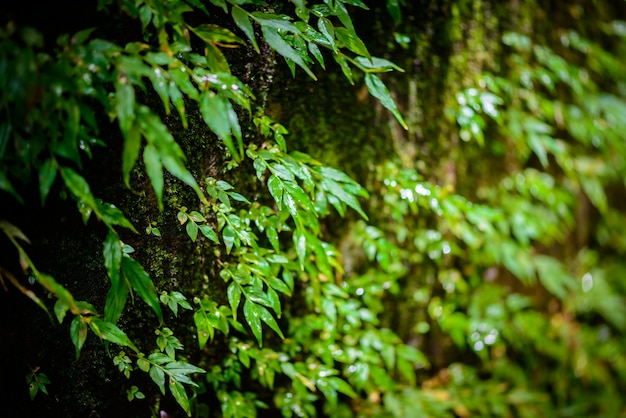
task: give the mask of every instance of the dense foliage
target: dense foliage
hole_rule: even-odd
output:
[[[526,4],[513,16],[487,2],[458,1],[369,4],[357,0],[268,2],[253,0],[170,1],[152,0],[99,0],[96,26],[68,34],[10,19],[0,30],[0,177],[2,248],[0,280],[6,290],[2,324],[7,330],[21,322],[23,293],[57,322],[34,335],[61,329],[74,348],[66,355],[98,369],[81,386],[85,391],[100,374],[119,383],[117,399],[63,407],[64,414],[103,416],[118,408],[133,416],[158,415],[173,398],[187,415],[235,417],[274,416],[624,416],[626,409],[621,394],[626,388],[624,266],[626,219],[620,197],[626,185],[626,64],[618,58],[625,51],[626,23],[598,15],[580,27],[565,24],[536,35],[532,28],[546,22],[532,9],[545,10],[540,3]],[[350,107],[342,115],[373,112],[367,146],[354,128],[355,139],[334,136],[351,120],[338,117],[323,130],[328,144],[309,137],[323,123],[320,115],[304,126],[297,124],[296,100],[315,105],[317,97],[308,94],[318,77],[342,87]],[[14,405],[17,412],[56,413],[63,373],[45,365],[48,347],[38,346],[22,366],[32,405]],[[82,269],[81,261],[53,263],[45,249],[56,248],[55,254],[88,253],[96,241],[95,264],[84,268],[99,281],[72,282],[69,272]],[[65,239],[49,235],[56,217],[70,217],[68,201],[83,223]],[[285,72],[304,84],[293,102],[285,87],[271,81]],[[420,6],[446,18],[442,29],[429,24],[415,25]],[[457,51],[444,53],[435,37],[440,29]],[[371,34],[358,22],[376,16]],[[623,10],[623,6],[602,2],[602,10]],[[583,10],[572,5],[563,13],[580,16]],[[272,102],[281,100],[287,111],[273,111]],[[426,80],[420,71],[440,76],[440,82]],[[356,158],[345,167],[328,164]],[[480,44],[495,33],[494,44]],[[104,344],[89,344],[97,336]]]

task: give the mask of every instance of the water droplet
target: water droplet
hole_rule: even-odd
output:
[[[590,273],[586,273],[582,278],[582,288],[584,292],[588,292],[592,289],[593,285],[593,278],[591,274]]]
[[[415,192],[420,195],[423,196],[430,196],[431,193],[430,190],[426,189],[422,184],[417,184],[415,187]]]
[[[410,202],[414,202],[414,197],[411,189],[401,189],[400,192],[401,198]]]

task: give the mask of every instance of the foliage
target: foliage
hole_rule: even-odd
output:
[[[386,58],[372,56],[353,24],[353,12],[369,7],[358,0],[265,4],[255,0],[153,1],[99,1],[99,10],[135,23],[141,36],[129,40],[93,29],[62,35],[50,46],[36,29],[9,24],[0,31],[0,76],[3,99],[0,109],[0,190],[16,206],[33,207],[32,189],[44,208],[60,195],[73,198],[86,229],[100,221],[101,263],[109,284],[101,303],[76,300],[64,281],[39,270],[18,216],[3,213],[0,229],[17,254],[18,272],[0,265],[0,282],[11,284],[47,312],[52,305],[23,282],[29,276],[51,296],[54,315],[61,325],[70,312],[69,334],[78,360],[90,331],[103,341],[115,368],[129,381],[125,391],[128,401],[170,394],[188,416],[254,417],[268,409],[286,416],[589,416],[623,412],[624,363],[623,252],[624,215],[610,190],[624,191],[626,172],[624,160],[624,65],[616,56],[623,48],[623,22],[603,25],[604,35],[615,41],[611,51],[573,30],[560,34],[560,45],[543,45],[520,33],[503,34],[508,54],[501,70],[484,71],[455,91],[441,118],[462,152],[449,158],[463,178],[453,182],[439,181],[435,160],[402,165],[402,156],[380,156],[365,187],[340,170],[294,149],[286,127],[265,113],[252,83],[230,67],[239,50],[250,49],[267,62],[281,56],[294,77],[299,69],[316,81],[314,67],[332,59],[350,84],[363,84],[403,129],[411,129],[380,73],[403,70]],[[153,279],[141,254],[123,240],[139,230],[130,220],[145,221],[146,245],[156,245],[173,227],[203,261],[211,258],[203,249],[212,248],[213,272],[206,286],[165,288]],[[118,149],[119,180],[127,187],[151,188],[160,220],[142,219],[139,206],[126,213],[96,196],[105,194],[98,182],[90,180],[88,159],[99,159],[101,148]],[[218,142],[224,167],[216,172],[192,164],[199,155],[186,154],[174,128],[197,129],[196,121],[204,123],[195,152]],[[31,398],[53,384],[37,368],[27,376]],[[157,340],[138,339],[133,324],[149,317]],[[394,25],[401,25],[403,2],[388,0],[385,5]],[[138,370],[149,376],[159,392],[133,384]],[[408,35],[394,34],[402,49],[413,41]],[[579,213],[586,203],[594,208],[596,220]],[[194,192],[191,196],[172,186],[176,179]],[[337,231],[328,230],[338,216],[346,221]]]

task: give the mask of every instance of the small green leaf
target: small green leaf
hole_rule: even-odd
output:
[[[237,315],[238,307],[240,303],[242,293],[238,283],[232,281],[228,287],[227,292],[228,300],[232,311],[233,317],[236,321]]]
[[[148,144],[144,150],[143,157],[146,171],[149,177],[156,196],[160,211],[163,211],[162,193],[163,195],[163,168],[159,154],[156,148],[152,145]]]
[[[200,231],[204,236],[217,244],[219,244],[219,240],[213,228],[208,225],[199,225],[198,227]]]
[[[337,47],[335,43],[335,33],[333,24],[327,19],[321,16],[318,21],[318,27],[320,31],[324,36],[329,43],[332,49],[336,53],[337,51]]]
[[[192,32],[194,33],[204,41],[208,43],[238,43],[244,45],[246,44],[243,41],[229,30],[223,27],[218,25],[206,24],[202,24],[195,28],[191,28]]]
[[[133,344],[125,333],[115,325],[96,317],[92,317],[90,321],[90,325],[93,332],[99,337],[103,339],[119,345],[128,347],[138,353],[139,351],[135,345]]]
[[[338,41],[340,45],[347,48],[353,52],[359,55],[369,58],[370,55],[365,45],[359,37],[352,31],[347,28],[339,27],[335,29],[335,34]]]
[[[320,184],[321,188],[335,196],[340,201],[344,203],[349,206],[362,216],[366,220],[368,219],[367,215],[364,213],[358,201],[354,195],[350,193],[346,190],[338,183],[329,178],[323,178]]]
[[[196,311],[194,315],[194,323],[196,326],[198,338],[199,348],[202,349],[206,344],[210,338],[212,340],[214,336],[214,328],[211,324],[209,320],[205,311],[201,309]]]
[[[341,54],[336,54],[338,55],[332,55],[335,60],[340,66],[344,75],[352,85],[354,84],[354,80],[352,70],[350,66],[346,57]]]
[[[61,170],[61,174],[66,185],[77,199],[85,203],[90,209],[97,210],[98,206],[95,199],[91,193],[89,185],[85,179],[70,168],[64,167]]]
[[[198,226],[195,222],[191,221],[186,224],[186,232],[193,242],[195,242],[198,234]]]
[[[150,366],[150,362],[146,359],[143,357],[141,357],[137,359],[137,365],[139,368],[141,370],[145,372],[149,372]]]
[[[189,416],[191,416],[191,411],[189,403],[188,397],[181,383],[170,376],[169,383],[169,387],[172,394],[178,403],[183,409],[187,414]]]
[[[128,256],[124,256],[122,259],[122,271],[124,275],[140,297],[152,308],[161,322],[163,321],[162,313],[159,302],[157,293],[153,283],[148,274],[138,262]]]
[[[350,385],[345,381],[340,378],[335,376],[328,377],[328,381],[330,386],[342,393],[352,398],[356,398],[358,395]]]
[[[379,77],[370,73],[365,73],[365,83],[370,93],[379,100],[384,107],[390,110],[404,129],[409,129],[398,110],[396,105],[387,88]]]
[[[260,346],[262,346],[262,327],[260,314],[260,310],[261,306],[247,300],[246,299],[243,310],[245,318],[252,331]]]
[[[281,15],[269,14],[257,11],[251,14],[252,18],[258,22],[262,29],[268,28],[272,28],[272,30],[281,30],[294,33],[295,34],[299,34],[300,32],[294,24],[289,21],[289,17],[285,15]]]
[[[103,249],[104,263],[110,280],[113,285],[118,285],[120,278],[120,273],[122,254],[122,249],[121,242],[113,230],[110,229],[103,245]]]
[[[283,195],[283,184],[277,176],[273,175],[268,179],[268,186],[270,193],[276,202],[279,211],[282,207]]]
[[[231,115],[232,107],[230,103],[220,95],[208,91],[203,93],[200,102],[200,110],[204,120],[212,131],[221,139],[228,149],[233,158],[239,159],[240,155],[235,147],[231,137]]]
[[[42,165],[39,171],[39,175],[40,195],[42,204],[44,204],[47,196],[53,184],[57,174],[57,166],[55,160],[52,158],[48,158]]]
[[[236,25],[241,29],[251,42],[256,52],[260,54],[260,51],[254,35],[254,30],[252,24],[249,19],[248,13],[237,5],[233,5],[231,12],[233,18]]]
[[[355,58],[355,62],[358,64],[360,68],[366,71],[379,72],[386,72],[394,70],[404,72],[402,68],[392,62],[382,58],[374,57],[367,58],[360,56]]]
[[[163,395],[165,394],[165,385],[164,387],[165,379],[165,375],[163,371],[160,367],[156,366],[153,365],[150,369],[149,374],[153,381],[156,383],[160,390]]]
[[[222,231],[222,238],[226,247],[227,253],[230,253],[234,244],[235,240],[235,233],[233,229],[233,228],[228,225],[226,225]]]
[[[284,336],[276,321],[270,312],[264,307],[260,305],[254,305],[257,307],[256,310],[260,318],[264,322],[273,330],[284,340]]]
[[[302,268],[304,265],[304,261],[306,256],[307,246],[306,236],[299,228],[293,233],[293,238],[300,265]]]
[[[76,316],[72,321],[70,328],[70,336],[73,343],[75,347],[75,353],[76,359],[78,359],[83,346],[86,340],[87,334],[87,326],[81,316]]]
[[[289,45],[282,38],[275,29],[272,29],[266,26],[262,26],[262,31],[265,39],[270,46],[282,56],[291,60],[301,67],[313,80],[317,80],[316,76],[313,73],[308,67],[300,55]]]
[[[180,374],[203,373],[207,372],[203,369],[198,367],[184,361],[173,361],[165,365],[165,370],[170,373],[176,375]]]

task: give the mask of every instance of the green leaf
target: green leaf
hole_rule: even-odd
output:
[[[165,385],[164,387],[165,379],[165,375],[163,371],[160,367],[156,366],[153,365],[150,369],[149,374],[153,381],[156,383],[160,390],[163,395],[165,394]]]
[[[238,43],[244,45],[246,44],[242,40],[229,30],[223,27],[218,25],[207,24],[203,24],[195,28],[191,28],[192,32],[194,33],[204,41],[208,43]]]
[[[203,369],[198,367],[184,361],[173,361],[165,365],[165,370],[170,373],[178,375],[179,374],[204,373],[207,372]]]
[[[335,376],[332,376],[327,379],[331,387],[344,394],[352,398],[356,398],[358,395],[350,385],[345,381],[340,378]]]
[[[358,201],[355,196],[347,191],[338,183],[329,178],[323,178],[320,185],[324,190],[334,195],[338,199],[349,206],[362,216],[366,220],[368,219],[367,215],[364,213]]]
[[[313,80],[317,80],[316,76],[313,73],[308,67],[300,55],[289,45],[285,42],[275,29],[272,29],[266,26],[262,26],[262,31],[265,39],[270,46],[282,56],[291,60],[301,67]]]
[[[291,291],[287,285],[281,280],[279,278],[273,277],[268,279],[268,285],[272,288],[280,292],[289,296],[291,295]]]
[[[118,225],[129,229],[136,233],[137,232],[135,228],[119,209],[112,204],[111,203],[103,202],[102,203],[100,199],[96,199],[97,208],[95,208],[96,212],[105,224],[111,229],[114,225]]]
[[[205,44],[205,53],[207,65],[209,69],[213,72],[218,72],[230,74],[231,72],[230,67],[226,58],[221,49],[211,43],[207,43],[209,44]]]
[[[367,58],[360,56],[354,59],[361,69],[365,71],[380,72],[386,72],[394,70],[404,72],[403,69],[392,62],[382,58],[374,57]]]
[[[97,210],[98,206],[95,199],[91,193],[90,187],[85,179],[70,168],[64,167],[61,170],[61,174],[66,186],[67,186],[75,197],[80,201],[84,202],[87,206],[93,210]]]
[[[233,18],[236,25],[241,29],[251,42],[256,52],[260,53],[258,45],[255,38],[254,31],[251,21],[249,20],[248,13],[237,5],[233,5],[231,12]]]
[[[138,353],[139,351],[135,345],[133,344],[125,333],[115,325],[96,317],[92,317],[90,320],[90,325],[93,332],[99,337],[103,339],[119,345],[128,347]]]
[[[105,264],[111,283],[106,299],[104,313],[104,319],[109,322],[116,323],[120,317],[126,304],[128,295],[128,288],[126,280],[121,278],[120,274],[122,254],[122,250],[119,239],[110,231],[104,245],[104,252]],[[116,245],[119,250],[116,250]]]
[[[297,227],[302,226],[302,222],[300,218],[300,214],[298,209],[297,202],[293,195],[288,193],[286,189],[283,198],[283,202],[288,211],[294,220]]]
[[[399,4],[399,0],[387,0],[387,9],[389,14],[392,18],[394,22],[394,24],[396,24],[400,23],[401,17],[401,10]]]
[[[283,184],[277,176],[273,175],[268,179],[268,186],[270,193],[276,202],[279,211],[282,207],[283,197]]]
[[[143,157],[146,171],[149,177],[157,199],[159,210],[163,211],[163,204],[162,200],[164,180],[163,179],[163,168],[159,153],[153,145],[148,144],[144,150]]]
[[[260,346],[262,346],[262,329],[260,309],[263,307],[250,301],[246,299],[243,310],[245,318],[252,331]]]
[[[150,366],[150,362],[146,359],[143,357],[141,357],[137,359],[137,365],[139,368],[141,370],[145,372],[149,372]]]
[[[122,259],[122,272],[137,293],[154,311],[161,322],[163,321],[162,313],[159,302],[157,293],[153,283],[148,274],[138,262],[128,256],[124,256]]]
[[[369,58],[370,55],[365,45],[360,38],[358,38],[354,32],[342,27],[335,28],[335,34],[340,46],[343,46],[355,53]]]
[[[234,111],[231,104],[223,97],[210,91],[203,93],[200,102],[200,110],[204,120],[212,131],[222,140],[231,154],[235,159],[239,160],[241,156],[235,147],[231,137],[231,117],[230,113]]]
[[[0,190],[3,190],[7,192],[13,196],[19,203],[23,204],[24,202],[23,198],[19,195],[13,186],[8,177],[4,171],[0,171]]]
[[[295,182],[295,178],[294,175],[291,170],[290,170],[285,166],[281,164],[277,163],[271,165],[272,170],[275,174],[277,176],[286,181],[293,182]]]
[[[543,255],[536,255],[533,260],[535,264],[538,276],[540,281],[548,291],[562,300],[566,300],[569,291],[573,289],[576,285],[576,281],[569,273],[563,264],[557,260],[551,257]]]
[[[306,256],[307,248],[307,244],[306,235],[299,228],[293,233],[293,238],[300,265],[302,268],[304,265],[304,261]]]
[[[237,317],[237,313],[241,298],[242,293],[238,283],[232,281],[227,289],[227,293],[229,304],[231,308],[233,317],[236,321]]]
[[[199,348],[202,349],[206,344],[210,338],[212,340],[214,336],[214,328],[209,320],[208,316],[204,310],[200,309],[194,313],[194,323],[196,326],[198,338]]]
[[[199,225],[198,227],[200,231],[204,236],[219,245],[219,241],[218,237],[213,228],[208,225]]]
[[[110,229],[104,242],[103,249],[104,263],[110,280],[113,285],[118,285],[120,278],[120,273],[122,254],[122,249],[121,242],[113,230]]]
[[[189,416],[191,416],[191,411],[188,398],[186,393],[182,384],[170,376],[169,383],[169,387],[172,394],[178,403],[183,409],[187,414]]]
[[[294,33],[295,34],[300,34],[300,32],[294,24],[289,21],[289,17],[285,15],[281,15],[269,14],[258,11],[251,13],[252,18],[258,22],[262,29],[270,28],[275,31],[277,30],[281,30]]]
[[[227,225],[223,228],[222,233],[222,238],[226,247],[227,253],[230,253],[234,244],[235,238],[235,233],[233,229],[233,228],[228,225]]]
[[[53,184],[56,177],[58,171],[57,167],[56,162],[53,158],[49,158],[44,162],[40,168],[39,173],[39,177],[40,195],[42,204],[44,204],[47,196]]]
[[[269,306],[273,309],[279,319],[282,315],[282,312],[281,305],[279,297],[277,293],[273,288],[269,287],[267,290],[267,299],[269,303]]]
[[[285,338],[282,332],[272,314],[264,307],[260,305],[254,305],[257,306],[257,312],[263,322],[264,322],[273,330],[283,339]],[[244,307],[245,309],[245,304]]]
[[[59,300],[55,301],[54,310],[55,316],[56,316],[59,323],[60,324],[62,323],[69,309],[69,307]],[[42,304],[42,308],[44,308],[44,310],[47,310],[46,306]]]
[[[203,215],[199,212],[197,211],[191,211],[189,214],[189,218],[195,222],[198,223],[206,222],[206,220]]]
[[[191,221],[186,224],[186,232],[194,243],[196,239],[198,234],[198,226],[195,222]]]
[[[387,88],[379,77],[370,73],[365,73],[365,83],[370,93],[379,100],[384,107],[390,110],[404,129],[409,129],[398,110],[396,105]]]
[[[335,36],[334,27],[332,23],[327,19],[321,16],[318,21],[318,27],[320,31],[324,36],[329,43],[332,49],[335,54],[337,51],[337,47],[335,43]]]
[[[320,64],[324,70],[326,69],[324,59],[322,54],[318,46],[314,43],[309,43],[308,48],[311,53]],[[286,151],[286,148],[284,138],[282,135],[276,135],[277,142],[283,151]]]
[[[266,227],[265,232],[268,239],[274,250],[278,251],[280,246],[279,243],[278,233],[276,229],[276,228],[269,226],[271,227]]]
[[[115,85],[115,108],[119,126],[124,137],[127,137],[131,129],[133,121],[135,117],[135,93],[133,85],[129,81],[126,75],[122,72],[121,72]]]
[[[344,75],[352,85],[354,84],[354,80],[351,68],[346,57],[340,54],[336,54],[338,55],[332,55],[335,60],[340,66]]]
[[[70,336],[73,343],[75,347],[75,354],[77,361],[81,351],[84,344],[86,340],[87,334],[87,326],[84,321],[82,317],[78,314],[72,321],[70,328]]]

